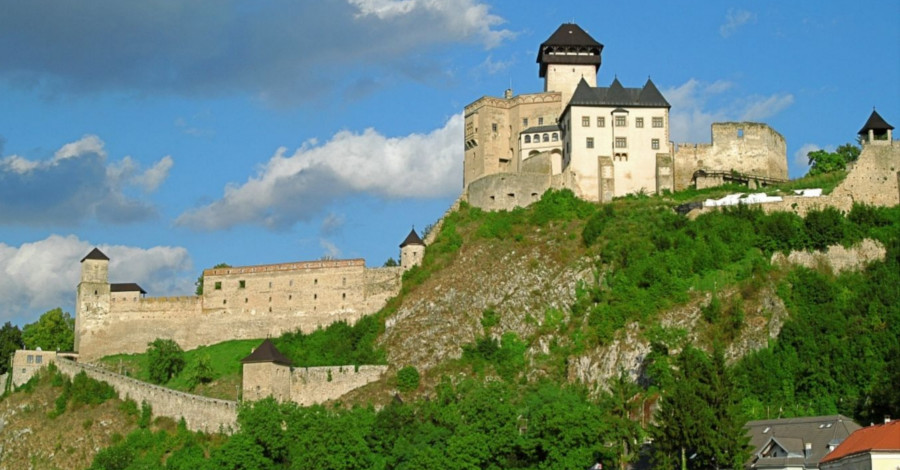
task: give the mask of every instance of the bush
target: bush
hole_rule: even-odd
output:
[[[162,384],[166,383],[181,372],[185,365],[184,353],[180,346],[171,339],[157,339],[148,344],[147,355],[149,377],[151,381],[158,384]]]
[[[420,374],[414,366],[405,366],[398,371],[397,376],[397,383],[398,389],[402,392],[408,392],[417,389],[420,383]]]

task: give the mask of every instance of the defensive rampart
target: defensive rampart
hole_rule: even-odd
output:
[[[467,189],[468,202],[473,206],[490,211],[511,210],[517,207],[525,207],[539,200],[545,191],[550,188],[551,178],[550,174],[524,173],[499,173],[485,176],[471,183]]]
[[[310,405],[336,399],[353,390],[381,378],[389,366],[366,365],[353,367],[355,366],[345,366],[294,368],[291,372],[291,400],[302,405]]]

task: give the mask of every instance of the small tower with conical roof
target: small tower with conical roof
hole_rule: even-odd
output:
[[[883,142],[890,145],[892,141],[892,131],[894,127],[885,121],[877,112],[873,107],[872,113],[863,127],[858,133],[863,143],[868,144]]]
[[[420,265],[424,255],[425,245],[424,243],[413,228],[404,241],[400,244],[401,254],[401,266],[404,271],[409,269],[414,266]]]
[[[545,79],[544,92],[556,91],[562,93],[562,106],[565,107],[582,78],[592,87],[597,87],[597,73],[601,64],[601,55],[603,46],[576,24],[572,23],[564,23],[540,46],[536,62],[540,65],[539,76]]]
[[[271,396],[280,402],[291,401],[291,361],[275,347],[271,340],[267,338],[248,356],[242,359],[242,381],[243,399],[252,401],[259,400]]]
[[[89,317],[95,317],[109,312],[110,304],[110,286],[108,279],[109,258],[97,248],[95,248],[81,260],[81,275],[76,294],[76,310],[74,347],[75,351],[79,351],[82,336],[85,332],[83,330]]]

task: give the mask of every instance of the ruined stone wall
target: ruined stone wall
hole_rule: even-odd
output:
[[[130,398],[138,403],[147,402],[151,407],[154,415],[169,417],[177,421],[183,418],[189,430],[197,431],[229,433],[237,429],[237,402],[210,398],[181,392],[150,384],[104,370],[100,368],[67,360],[57,360],[56,364],[60,371],[71,378],[82,371],[95,380],[106,382],[114,388],[122,399]]]
[[[848,174],[844,181],[833,191],[832,195],[838,197],[850,197],[853,201],[872,205],[885,206],[892,206],[900,203],[900,187],[897,182],[900,178],[900,141],[886,142],[876,142],[869,144],[864,144],[862,151],[857,160],[849,169]]]
[[[11,373],[12,371],[12,385],[17,388],[27,382],[37,371],[51,363],[55,362],[57,353],[54,351],[18,350],[14,353]]]
[[[514,174],[505,173],[485,176],[475,181],[469,185],[467,193],[468,201],[472,206],[491,211],[511,210],[517,207],[525,207],[539,200],[545,191],[550,188],[550,175],[527,173]]]
[[[691,186],[693,173],[701,169],[713,172],[730,171],[756,176],[788,180],[786,145],[784,138],[775,130],[763,123],[745,122],[727,122],[725,123],[713,123],[711,127],[711,144],[679,144],[674,158],[675,170],[675,190],[681,190]]]
[[[374,381],[379,380],[389,366],[364,365],[360,366],[344,366],[293,368],[291,375],[291,400],[303,405],[310,405],[336,399],[353,390]]]

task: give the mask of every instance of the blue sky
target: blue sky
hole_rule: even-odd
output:
[[[483,95],[500,96],[511,85],[517,94],[543,90],[535,59],[538,47],[561,23],[574,21],[605,46],[598,83],[606,87],[616,75],[625,86],[641,86],[649,75],[671,103],[671,133],[675,142],[708,142],[711,121],[749,120],[766,122],[786,137],[791,177],[805,175],[805,152],[852,141],[874,106],[895,127],[900,120],[900,2],[709,2],[485,1],[471,0],[175,1],[124,2],[113,0],[71,2],[0,0],[0,159],[0,320],[22,325],[57,305],[72,313],[80,259],[95,245],[111,256],[111,282],[137,282],[153,296],[190,294],[199,272],[218,263],[246,265],[335,257],[365,258],[370,266],[398,256],[398,246],[413,225],[420,230],[440,217],[462,189],[462,107]]]

